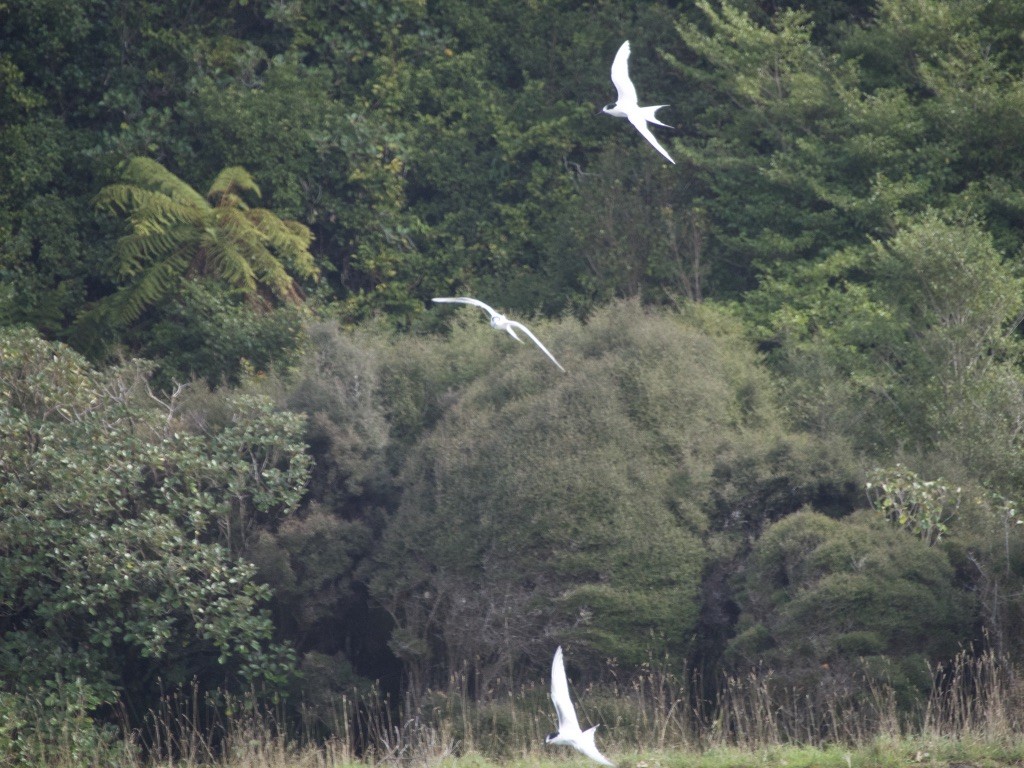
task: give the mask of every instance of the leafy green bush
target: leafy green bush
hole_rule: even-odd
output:
[[[507,343],[508,357],[499,364],[484,358],[478,349],[480,339],[455,336],[435,351],[433,369],[470,364],[477,378],[450,394],[446,408],[410,451],[401,476],[402,500],[374,557],[371,589],[397,621],[392,647],[417,675],[429,676],[466,661],[483,685],[527,658],[543,664],[557,641],[574,642],[576,660],[585,668],[611,656],[629,669],[668,649],[679,663],[689,647],[698,618],[700,578],[709,553],[703,541],[716,493],[716,472],[740,444],[783,433],[766,376],[734,324],[720,313],[696,307],[684,314],[646,312],[636,303],[618,303],[596,313],[585,326],[570,321],[536,328],[570,373],[563,375],[535,351]],[[802,503],[799,483],[793,483],[792,509]],[[441,358],[463,359],[455,343],[465,343],[469,364]],[[774,469],[766,468],[763,488],[771,488]],[[505,341],[485,328],[492,348]]]
[[[296,363],[303,347],[305,323],[308,313],[292,304],[258,311],[238,296],[209,284],[190,282],[182,286],[179,296],[148,316],[145,322],[125,334],[125,340],[143,356],[159,362],[153,377],[154,385],[169,392],[175,382],[186,382],[194,378],[203,378],[211,387],[226,384],[237,386],[246,374],[264,374],[276,368],[286,368]]]
[[[32,331],[0,330],[0,603],[9,607],[0,618],[0,677],[7,692],[36,691],[61,680],[78,681],[87,713],[124,697],[137,706],[157,695],[158,675],[170,686],[198,677],[204,685],[280,687],[291,673],[291,652],[271,641],[271,623],[262,608],[269,591],[252,580],[256,569],[236,556],[255,521],[284,517],[297,506],[309,468],[299,440],[301,422],[295,415],[273,412],[268,401],[240,395],[230,399],[228,423],[189,429],[190,410],[180,393],[160,401],[148,390],[145,366],[137,362],[101,372],[63,345],[41,341]]]
[[[872,685],[892,685],[903,707],[920,702],[932,685],[927,662],[951,658],[969,632],[969,600],[954,588],[954,572],[944,551],[891,526],[871,512],[864,511],[837,521],[807,509],[791,515],[769,527],[755,545],[742,576],[740,631],[727,648],[733,666],[739,669],[762,666],[772,669],[779,689],[795,689],[800,696],[816,697],[838,690],[867,695]]]

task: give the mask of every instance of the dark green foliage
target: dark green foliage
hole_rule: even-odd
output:
[[[746,310],[768,320],[768,330],[777,346],[772,358],[785,377],[787,399],[796,418],[813,429],[852,436],[862,449],[881,457],[901,449],[943,462],[938,471],[955,477],[972,475],[995,488],[1017,488],[1020,448],[1015,415],[1018,411],[1020,345],[1014,334],[1022,308],[1020,279],[993,246],[991,239],[974,220],[950,219],[929,211],[905,221],[893,237],[868,248],[843,252],[817,264],[786,272],[767,281]]]
[[[270,593],[253,581],[254,568],[235,556],[254,521],[277,519],[295,509],[309,465],[297,440],[300,424],[295,416],[272,413],[265,401],[238,396],[229,402],[230,421],[217,428],[189,430],[190,408],[178,398],[154,403],[147,388],[145,370],[137,364],[100,372],[62,345],[46,343],[29,331],[7,331],[0,336],[0,466],[0,537],[4,566],[0,575],[0,602],[7,607],[0,625],[0,665],[6,691],[29,692],[78,678],[84,689],[88,709],[123,698],[132,706],[153,700],[159,679],[172,686],[199,676],[209,685],[279,687],[289,678],[291,651],[271,642],[272,625],[262,607]]]
[[[958,576],[973,587],[987,639],[999,657],[1018,659],[1024,651],[1024,603],[1019,599],[1024,583],[1024,519],[1017,503],[1001,495],[989,493],[977,488],[963,488],[962,495],[964,501],[957,517],[951,524],[943,545],[958,570]]]
[[[1013,181],[1019,176],[1013,164],[996,158],[1019,156],[998,126],[1012,125],[1017,102],[1013,73],[1019,69],[1020,41],[1008,41],[999,25],[987,21],[1014,15],[1009,3],[894,3],[880,3],[872,21],[863,25],[839,25],[817,36],[812,11],[781,9],[773,14],[747,14],[728,4],[700,3],[705,19],[678,27],[688,55],[678,57],[679,71],[703,94],[695,98],[694,137],[682,143],[696,170],[697,198],[708,216],[709,285],[732,291],[745,286],[736,278],[753,277],[772,265],[819,260],[868,238],[890,236],[902,216],[932,206],[967,205],[990,221],[1001,248],[1016,249],[1020,219]],[[996,134],[983,138],[971,125],[979,119]],[[715,273],[720,259],[730,266],[730,274]],[[995,108],[999,116],[983,117]]]
[[[844,110],[843,94],[851,85],[851,70],[812,42],[809,15],[800,11],[782,11],[763,27],[726,3],[717,9],[707,2],[698,4],[706,16],[707,32],[701,24],[679,25],[682,42],[702,63],[695,65],[679,62],[682,72],[708,95],[692,118],[698,138],[684,151],[695,167],[700,193],[710,218],[710,245],[718,258],[732,267],[730,275],[715,276],[727,291],[752,287],[737,280],[751,276],[751,265],[806,258],[851,235],[850,226],[832,200],[828,184],[836,156],[824,156],[815,139],[828,146],[836,140],[834,123]]]
[[[400,479],[404,495],[375,559],[372,592],[393,614],[397,625],[391,646],[417,674],[432,677],[464,661],[472,665],[483,685],[525,656],[541,659],[550,652],[551,637],[575,642],[577,660],[613,657],[629,668],[665,651],[683,659],[697,625],[700,576],[709,555],[701,541],[708,530],[707,510],[718,496],[723,508],[740,495],[733,489],[721,489],[715,478],[720,458],[733,452],[748,455],[764,485],[744,488],[748,498],[767,498],[778,481],[794,484],[787,501],[795,510],[815,470],[804,470],[783,481],[785,460],[769,458],[781,443],[798,444],[778,423],[768,385],[751,352],[719,313],[696,310],[681,316],[647,314],[636,304],[615,304],[598,312],[584,328],[572,323],[536,330],[563,359],[569,375],[560,374],[540,355],[514,344],[503,346],[513,357],[484,371],[462,391],[451,395],[448,407],[412,451]],[[493,345],[504,340],[479,323],[479,340],[458,334],[434,356],[477,356],[480,341]],[[750,451],[742,445],[767,439],[768,452]],[[439,358],[437,368],[454,363]]]
[[[312,462],[306,505],[282,525],[263,526],[245,554],[257,565],[259,578],[273,589],[271,609],[278,632],[295,644],[305,676],[299,680],[302,698],[330,723],[330,697],[343,695],[355,682],[384,675],[393,660],[385,649],[390,623],[379,607],[370,601],[357,571],[376,546],[384,519],[383,506],[393,503],[394,490],[387,460],[389,434],[381,397],[379,343],[368,334],[349,334],[326,322],[310,326],[308,341],[293,370],[249,381],[247,387],[271,394],[280,406],[306,416],[304,437]]]
[[[618,147],[604,151],[591,165],[589,171],[575,179],[576,193],[552,229],[551,240],[563,255],[552,263],[550,292],[559,294],[558,299],[542,294],[549,305],[563,305],[582,315],[614,298],[637,297],[650,304],[665,304],[686,299],[699,301],[704,297],[708,266],[705,259],[707,223],[703,210],[692,205],[691,182],[681,179],[677,168],[622,152]]]
[[[576,639],[593,654],[613,655],[634,666],[653,648],[678,645],[694,622],[696,585],[701,562],[698,536],[704,525],[701,514],[690,505],[675,512],[668,488],[675,446],[644,443],[643,414],[631,415],[625,388],[660,381],[671,374],[663,368],[646,372],[626,362],[630,355],[655,358],[654,342],[642,346],[642,328],[661,331],[658,340],[671,345],[671,320],[660,328],[635,321],[628,334],[605,340],[613,325],[606,317],[582,333],[547,335],[554,350],[562,348],[559,341],[574,337],[577,354],[564,362],[571,372],[567,379],[544,359],[512,346],[516,360],[485,374],[470,387],[417,448],[403,476],[404,497],[377,556],[372,592],[397,619],[392,648],[424,675],[464,660],[474,665],[484,686],[527,653],[548,655],[547,634]],[[680,328],[679,349],[685,349],[687,334]],[[445,354],[463,354],[452,343]],[[653,409],[668,405],[655,397]],[[502,341],[487,329],[491,343]]]
[[[170,390],[175,382],[185,382],[195,377],[205,379],[209,385],[238,384],[246,374],[264,374],[276,368],[287,368],[297,363],[301,356],[307,314],[301,307],[290,304],[257,311],[237,293],[228,293],[210,284],[192,281],[183,285],[179,296],[160,310],[149,315],[146,322],[124,334],[125,341],[148,359],[160,361],[154,376],[154,385]]]
[[[309,492],[319,503],[342,513],[351,504],[370,504],[381,501],[388,491],[390,479],[385,462],[390,428],[382,400],[382,341],[376,340],[369,334],[351,334],[340,331],[334,323],[322,322],[311,325],[308,330],[306,351],[292,374],[280,382],[277,396],[284,408],[307,415],[306,441],[315,460]]]
[[[296,701],[312,708],[308,713],[322,717],[329,724],[334,701],[352,690],[357,684],[366,685],[366,678],[357,674],[352,662],[358,663],[365,675],[381,675],[380,659],[386,639],[387,624],[374,607],[367,604],[365,592],[354,577],[357,566],[367,555],[373,542],[372,531],[366,523],[358,520],[346,520],[317,506],[304,510],[279,526],[261,528],[247,548],[246,555],[256,566],[258,579],[272,589],[271,613],[278,635],[292,642],[299,657],[300,675],[293,680],[292,692]]]
[[[78,225],[81,215],[70,203],[53,194],[46,194],[32,198],[18,214],[17,225],[5,233],[0,224],[0,280],[11,289],[11,309],[6,320],[12,323],[27,323],[47,334],[60,334],[70,317],[79,311],[85,299],[88,276],[80,264],[69,263],[69,254],[81,254],[85,250],[79,236]]]
[[[739,670],[762,665],[773,670],[781,687],[795,687],[802,697],[838,688],[868,693],[868,686],[886,682],[894,686],[904,705],[928,693],[931,682],[927,662],[951,658],[964,634],[969,616],[965,603],[953,590],[953,570],[945,553],[912,536],[887,526],[873,514],[863,511],[838,522],[806,509],[772,525],[755,545],[742,576],[740,632],[729,644],[729,656]]]
[[[602,675],[606,656],[632,671],[657,652],[714,680],[741,608],[745,612],[730,659],[772,659],[788,682],[859,686],[857,675],[893,681],[908,701],[920,687],[921,659],[982,638],[1019,661],[1024,633],[1022,541],[1015,503],[1024,494],[1020,333],[1022,305],[1024,6],[1017,0],[701,0],[697,3],[462,0],[110,3],[27,0],[0,9],[0,326],[26,325],[99,358],[116,350],[152,359],[102,371],[39,339],[32,383],[12,388],[0,454],[2,471],[43,460],[49,477],[0,488],[8,509],[33,511],[65,560],[40,547],[28,554],[40,599],[66,589],[108,618],[94,625],[73,610],[24,629],[43,650],[20,671],[31,677],[92,671],[79,690],[90,705],[111,700],[122,676],[149,692],[152,675],[234,684],[246,653],[213,664],[226,636],[201,636],[196,585],[218,566],[218,632],[234,626],[269,653],[267,618],[251,611],[265,597],[276,639],[293,643],[305,675],[292,691],[326,715],[332,696],[366,677],[436,683],[465,662],[482,690],[505,673],[546,675],[552,641],[570,642],[584,679]],[[623,39],[632,40],[631,72],[644,104],[668,104],[660,137],[679,163],[670,167],[625,122],[594,114],[614,96],[608,65]],[[529,321],[570,372],[562,376],[536,349],[495,333],[475,309],[426,311],[430,297],[468,293]],[[111,530],[149,576],[102,595],[115,550],[89,544],[92,530]],[[874,503],[916,536],[853,516],[875,467],[890,488]],[[940,476],[956,515],[907,490]],[[17,557],[0,565],[0,579],[26,588]],[[221,390],[170,394],[194,376]],[[0,365],[7,383],[28,374],[5,356]],[[206,521],[195,541],[186,528],[192,511]],[[182,180],[215,180],[205,196]],[[781,559],[796,582],[778,584]]]

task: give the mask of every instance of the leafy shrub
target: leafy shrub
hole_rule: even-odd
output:
[[[799,695],[815,697],[837,690],[866,693],[872,684],[893,686],[903,706],[919,703],[931,685],[927,662],[953,657],[958,643],[968,636],[968,604],[953,586],[954,573],[945,552],[890,526],[869,511],[860,512],[841,520],[833,520],[808,509],[791,515],[769,527],[755,545],[742,577],[740,631],[727,648],[733,665],[739,669],[763,666],[773,669],[778,687],[796,689]]]
[[[273,412],[268,401],[243,395],[229,399],[227,422],[191,432],[188,408],[180,394],[159,401],[147,388],[146,367],[136,362],[99,372],[66,346],[42,341],[31,331],[0,330],[0,603],[12,607],[0,619],[0,668],[4,691],[27,692],[64,681],[77,681],[86,713],[125,697],[139,705],[157,694],[157,673],[171,685],[199,677],[206,685],[282,686],[290,674],[291,652],[271,641],[271,623],[262,608],[269,590],[253,581],[254,567],[236,556],[254,521],[287,515],[298,503],[309,466],[298,439],[301,424],[294,415]]]
[[[717,475],[741,445],[786,438],[773,403],[771,385],[736,327],[723,314],[697,307],[681,314],[647,312],[636,303],[617,303],[595,314],[585,326],[569,321],[536,329],[570,372],[563,376],[541,355],[491,334],[482,340],[509,353],[503,363],[490,362],[479,349],[480,338],[455,336],[436,349],[434,366],[471,365],[469,383],[451,391],[432,426],[412,446],[401,477],[402,499],[374,559],[371,590],[397,621],[391,646],[421,680],[466,662],[484,686],[525,659],[544,664],[557,641],[572,642],[583,669],[612,657],[629,669],[668,649],[681,664],[697,626],[701,574],[709,553],[703,542],[718,490]],[[788,482],[793,510],[802,502],[801,483],[788,481],[763,455],[753,455],[750,464],[764,463],[762,491]],[[460,355],[455,342],[466,343],[469,363],[439,359]],[[724,507],[734,496],[727,492],[718,498]],[[777,509],[787,509],[780,494]]]

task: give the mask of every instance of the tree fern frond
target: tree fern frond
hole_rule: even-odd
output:
[[[103,188],[93,197],[93,204],[98,210],[109,213],[123,213],[133,208],[133,191],[138,188],[126,184],[116,183]]]
[[[248,220],[243,219],[248,226],[249,237],[237,238],[234,242],[241,254],[252,267],[259,284],[270,290],[272,294],[281,299],[290,300],[294,294],[294,282],[286,267],[268,246],[269,244],[265,235],[254,228]]]
[[[207,235],[203,239],[202,243],[206,262],[206,274],[218,276],[226,281],[231,285],[248,293],[255,292],[257,288],[257,274],[236,241],[224,238],[218,238]]]
[[[282,222],[289,232],[301,242],[303,248],[308,248],[312,243],[315,237],[311,229],[300,222],[293,220],[282,220]]]
[[[215,207],[219,210],[225,209],[232,210],[240,210],[244,211],[249,209],[248,204],[238,195],[232,192],[228,192],[215,199]]]
[[[173,256],[152,265],[142,273],[137,280],[101,302],[111,323],[120,326],[128,325],[138,318],[147,307],[157,302],[177,287],[188,265],[188,260],[180,256]]]
[[[217,209],[214,216],[217,223],[217,227],[234,239],[245,242],[248,247],[266,247],[267,242],[264,234],[252,225],[247,212],[240,211],[236,209]]]
[[[125,184],[114,184],[103,188],[94,198],[94,205],[101,211],[128,214],[133,229],[167,227],[179,224],[196,224],[202,221],[205,211],[187,203],[175,200],[160,192],[143,189]]]
[[[278,250],[279,258],[287,268],[289,272],[298,278],[317,282],[320,277],[320,271],[315,262],[312,254],[307,251],[299,251],[291,252]]]
[[[258,282],[265,287],[269,288],[271,292],[280,297],[286,294],[291,279],[284,266],[266,246],[262,239],[258,240],[236,241],[236,245],[245,259],[251,266]]]
[[[93,199],[94,206],[99,210],[110,213],[131,213],[137,209],[147,207],[153,197],[158,197],[164,200],[171,200],[165,194],[124,183],[116,183],[107,186],[100,190]]]
[[[282,220],[270,212],[264,209],[253,209],[249,217],[264,234],[273,241],[276,247],[304,250],[308,249],[314,238],[312,231],[307,227],[299,222],[292,220]]]
[[[266,237],[269,247],[284,258],[290,268],[301,278],[316,279],[320,276],[313,257],[308,249],[314,238],[312,231],[301,223],[293,220],[283,220],[264,209],[255,209],[249,212],[249,217]]]
[[[160,193],[175,201],[199,208],[208,208],[209,204],[203,196],[157,161],[144,157],[135,157],[122,164],[120,171],[121,178],[127,183],[142,189]]]
[[[253,265],[260,282],[268,288],[279,298],[285,300],[290,300],[294,293],[294,281],[281,262],[265,249],[262,249],[258,252],[254,252],[251,257]]]
[[[222,170],[214,180],[207,194],[207,199],[215,205],[220,205],[223,197],[231,195],[240,200],[243,194],[249,193],[261,199],[261,191],[250,174],[242,166],[233,166]]]
[[[133,233],[120,238],[115,246],[114,252],[118,262],[118,274],[124,277],[133,277],[153,263],[168,254],[173,254],[188,248],[182,248],[194,237],[194,233],[184,228],[146,233]]]
[[[301,250],[290,254],[282,252],[285,257],[285,261],[291,272],[301,278],[318,282],[320,277],[320,271],[315,262],[312,254],[306,250]]]

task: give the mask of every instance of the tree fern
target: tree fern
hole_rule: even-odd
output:
[[[140,278],[114,295],[116,312],[112,319],[116,322],[131,323],[149,306],[155,304],[177,288],[181,273],[187,265],[187,261],[179,256],[173,256],[155,264],[143,272]]]
[[[121,238],[115,247],[115,254],[118,260],[118,274],[123,278],[131,278],[141,273],[145,268],[165,255],[175,253],[188,242],[190,233],[182,228],[172,230],[159,230],[142,233],[134,232]]]
[[[135,157],[121,165],[121,177],[127,186],[159,193],[171,200],[200,209],[210,205],[202,195],[155,160],[143,157]]]
[[[260,199],[260,190],[250,174],[242,167],[229,167],[218,173],[205,197],[156,161],[146,158],[134,158],[121,165],[121,181],[103,188],[93,201],[99,210],[125,217],[130,231],[118,240],[113,252],[118,276],[127,282],[116,293],[100,302],[84,319],[93,325],[98,318],[108,325],[123,326],[132,323],[148,308],[179,292],[186,279],[216,279],[252,298],[266,293],[282,301],[300,301],[295,278],[316,280],[319,274],[309,249],[313,235],[302,223],[281,219],[269,210],[250,207],[245,198]]]
[[[208,199],[215,204],[220,205],[220,201],[226,196],[230,196],[241,201],[241,196],[245,193],[249,193],[257,198],[261,198],[261,193],[259,188],[248,172],[240,166],[226,168],[219,173],[212,183],[207,195]],[[236,203],[233,207],[238,207]]]

